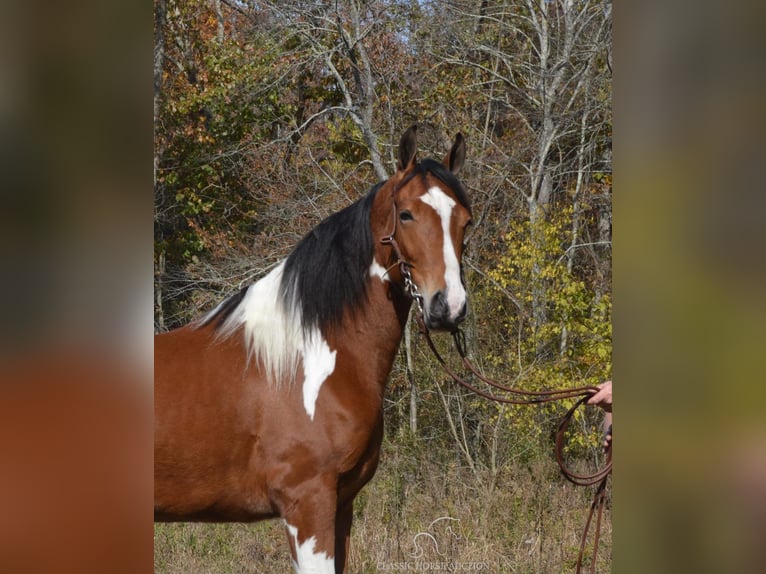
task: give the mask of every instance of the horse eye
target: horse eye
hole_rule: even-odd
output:
[[[411,212],[407,210],[402,210],[399,215],[400,221],[404,222],[407,221],[411,221],[415,220]]]

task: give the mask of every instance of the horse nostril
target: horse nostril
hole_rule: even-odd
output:
[[[438,291],[433,297],[431,302],[430,309],[431,315],[436,318],[442,318],[447,317],[449,311],[445,295],[443,291]]]
[[[467,306],[464,302],[456,318],[456,322],[460,322],[460,321],[464,320],[467,314]]]

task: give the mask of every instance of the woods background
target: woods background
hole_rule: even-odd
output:
[[[271,268],[321,219],[363,196],[374,183],[394,172],[397,139],[410,124],[418,123],[420,157],[441,157],[458,130],[468,139],[467,165],[460,176],[472,198],[474,219],[463,258],[471,307],[466,327],[472,359],[489,375],[530,390],[596,384],[611,376],[611,94],[612,74],[611,3],[596,0],[278,2],[226,0],[155,0],[154,102],[155,284],[155,332],[183,325]],[[553,460],[552,432],[567,405],[528,407],[502,406],[468,395],[450,384],[411,329],[390,378],[385,406],[386,435],[379,472],[357,501],[350,563],[352,572],[378,572],[380,565],[407,560],[422,550],[421,560],[486,563],[490,572],[562,572],[572,569],[591,493],[565,483]],[[164,525],[155,527],[155,570],[162,572],[288,572],[289,554],[279,522],[252,525]],[[600,463],[600,412],[580,416],[567,454],[584,465]],[[597,570],[610,570],[611,522],[607,513]],[[429,545],[412,542],[423,531],[434,539]]]

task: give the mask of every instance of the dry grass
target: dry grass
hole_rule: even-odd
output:
[[[388,449],[376,476],[357,498],[349,571],[355,574],[412,571],[477,571],[493,573],[550,574],[573,572],[581,534],[594,488],[575,487],[561,479],[555,463],[546,459],[504,468],[493,489],[481,485],[474,475],[454,462],[440,463],[433,453],[421,452],[414,454],[403,449]],[[157,525],[155,529],[155,572],[164,574],[243,573],[288,573],[292,571],[287,543],[280,520],[253,524],[179,524]],[[604,574],[611,570],[611,511],[606,508],[596,571]],[[478,477],[486,484],[489,477]]]

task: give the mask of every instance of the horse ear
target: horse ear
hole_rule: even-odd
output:
[[[457,133],[452,147],[449,153],[444,158],[443,163],[453,174],[457,174],[461,169],[465,160],[466,151],[464,138],[461,133]]]
[[[404,171],[416,161],[417,143],[417,125],[411,125],[402,136],[399,144],[398,155],[399,153],[398,166],[398,171]]]

